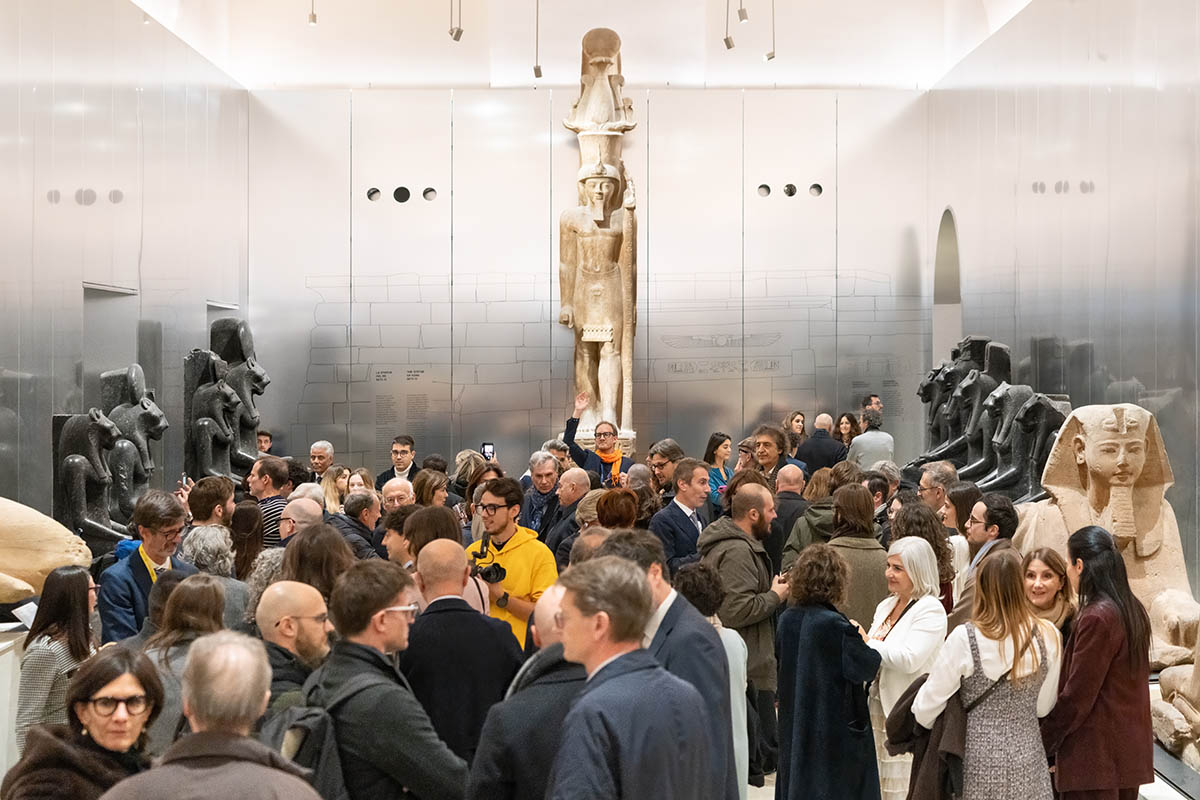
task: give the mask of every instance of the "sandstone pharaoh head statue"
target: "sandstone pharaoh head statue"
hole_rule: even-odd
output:
[[[1063,424],[1043,472],[1043,485],[1061,505],[1072,494],[1084,495],[1094,518],[1111,532],[1122,546],[1136,541],[1137,554],[1144,557],[1156,552],[1162,543],[1158,525],[1165,493],[1175,480],[1155,417],[1144,408],[1131,404],[1085,406],[1074,410]]]
[[[621,174],[618,167],[598,160],[595,164],[581,166],[578,175],[578,181],[581,205],[591,209],[593,219],[598,220],[606,219],[620,202]]]

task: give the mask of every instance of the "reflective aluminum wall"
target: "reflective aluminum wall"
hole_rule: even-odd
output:
[[[1074,404],[1136,401],[1156,411],[1176,479],[1168,497],[1178,517],[1194,587],[1198,560],[1197,513],[1197,174],[1200,140],[1198,4],[1193,0],[1141,3],[1130,0],[1036,0],[949,74],[929,96],[929,233],[932,237],[946,207],[954,213],[960,258],[964,332],[986,334],[1013,345],[1013,362],[1028,359],[1026,377],[1042,391],[1070,392]]]
[[[578,93],[569,90],[254,91],[250,117],[250,315],[260,355],[275,381],[258,405],[283,452],[304,454],[314,439],[331,440],[343,464],[384,469],[391,437],[403,431],[416,436],[419,456],[495,443],[503,465],[520,473],[531,450],[559,432],[569,411],[573,337],[558,320],[558,219],[576,201],[579,158],[575,137],[561,125]],[[913,397],[927,354],[928,306],[919,272],[924,250],[926,112],[916,92],[835,91],[646,90],[630,92],[638,125],[626,138],[623,156],[637,193],[639,274],[634,416],[640,450],[668,434],[699,457],[712,430],[739,438],[763,420],[778,422],[794,407],[807,413],[856,411],[863,392],[882,393],[901,459],[917,454],[921,411]]]
[[[51,424],[53,414],[83,412],[97,400],[98,373],[140,361],[171,426],[156,452],[156,483],[173,486],[182,468],[182,360],[187,351],[206,344],[209,307],[237,315],[245,305],[247,256],[247,93],[126,0],[13,0],[0,4],[0,316],[0,493],[49,513],[52,493]]]

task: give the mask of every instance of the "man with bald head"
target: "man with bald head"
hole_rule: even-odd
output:
[[[279,533],[282,544],[286,547],[293,539],[295,534],[309,526],[319,524],[323,521],[323,507],[311,499],[302,497],[291,501],[284,507],[280,517]]]
[[[848,451],[846,446],[831,436],[833,428],[833,418],[828,413],[820,413],[814,421],[814,432],[798,448],[795,458],[806,463],[809,475],[821,468],[833,466],[837,463],[846,459]]]
[[[801,496],[806,484],[804,472],[796,465],[786,465],[779,470],[776,481],[776,508],[777,516],[771,525],[771,533],[763,544],[771,559],[774,574],[779,574],[781,569],[782,552],[794,524],[804,513],[811,504]]]
[[[470,763],[475,752],[486,713],[491,706],[500,701],[522,662],[522,651],[508,623],[477,612],[462,597],[470,574],[466,552],[457,541],[437,538],[418,550],[416,581],[428,605],[410,627],[408,646],[400,655],[399,664],[438,735],[452,751]]]
[[[532,637],[540,649],[523,666],[508,691],[506,699],[489,710],[481,734],[468,785],[467,797],[492,800],[519,800],[544,797],[552,764],[559,747],[563,720],[586,681],[586,671],[582,665],[568,662],[563,658],[562,631],[556,622],[565,589],[557,582],[544,592],[535,605]]]
[[[556,492],[558,497],[557,521],[549,529],[545,538],[546,546],[555,553],[562,541],[578,532],[579,528],[575,515],[579,502],[590,489],[590,480],[586,472],[582,468],[574,467],[567,470],[561,475]]]
[[[325,661],[330,649],[329,635],[333,630],[325,602],[319,591],[310,585],[293,581],[279,581],[267,587],[261,597],[255,613],[255,620],[265,645],[272,672],[270,704],[266,713],[268,718],[303,701],[301,688],[313,670]]]

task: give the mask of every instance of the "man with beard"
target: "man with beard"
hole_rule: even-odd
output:
[[[301,688],[311,672],[324,661],[330,650],[329,635],[333,629],[324,599],[314,587],[296,581],[279,581],[269,586],[264,592],[257,607],[255,619],[265,645],[272,672],[271,699],[266,714],[267,719],[289,707],[303,703]]]
[[[723,517],[707,527],[701,535],[698,544],[701,560],[712,566],[720,575],[727,594],[718,611],[721,624],[738,632],[746,642],[748,653],[747,676],[750,687],[749,694],[755,705],[759,723],[757,747],[751,742],[751,781],[775,770],[778,752],[775,694],[777,688],[774,620],[776,611],[788,595],[789,589],[784,575],[774,577],[771,560],[763,544],[769,535],[776,515],[775,499],[767,488],[756,484],[745,484],[733,497],[730,517]]]

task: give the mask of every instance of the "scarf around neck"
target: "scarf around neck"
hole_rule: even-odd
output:
[[[595,451],[602,462],[610,466],[611,478],[611,485],[615,487],[619,485],[620,466],[623,455],[621,448],[617,445],[611,453],[603,453]]]

